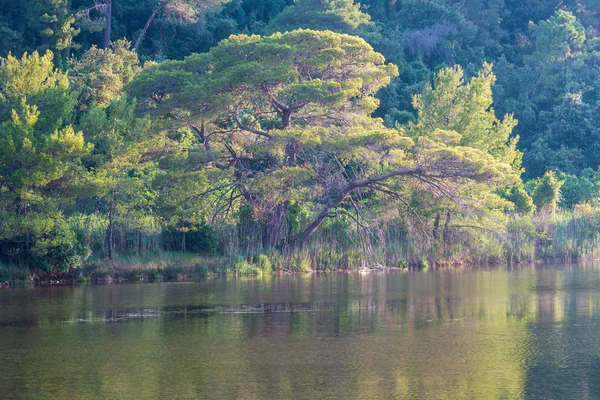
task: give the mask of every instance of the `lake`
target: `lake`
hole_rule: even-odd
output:
[[[0,289],[0,399],[148,399],[279,399],[585,399],[600,398],[600,264],[582,264],[404,272],[275,276],[186,282],[4,289]]]

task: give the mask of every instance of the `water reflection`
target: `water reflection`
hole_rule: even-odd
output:
[[[532,398],[600,398],[600,334],[597,328],[600,317],[600,267],[592,264],[471,270],[444,270],[427,273],[382,273],[363,275],[309,275],[182,283],[92,286],[87,287],[0,290],[0,388],[3,398],[337,398],[449,398],[503,399]]]

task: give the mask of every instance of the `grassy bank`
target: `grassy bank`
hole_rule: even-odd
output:
[[[62,272],[32,271],[26,266],[0,265],[0,285],[17,286],[30,283],[44,285],[86,283],[131,282],[141,281],[148,282],[173,281],[222,276],[255,275],[322,272],[329,271],[355,271],[360,268],[375,267],[383,269],[383,265],[377,264],[370,265],[352,262],[352,253],[339,253],[330,249],[317,254],[312,254],[306,250],[305,251],[258,253],[254,256],[249,254],[237,254],[235,258],[219,255],[206,256],[177,252],[164,252],[140,256],[126,256],[118,258],[112,262],[106,259],[89,260],[80,268]],[[419,268],[428,267],[427,263],[414,266]],[[401,264],[400,267],[408,269],[408,264]],[[388,266],[389,270],[398,266]]]
[[[121,281],[158,281],[181,280],[213,276],[253,275],[337,271],[353,271],[369,269],[425,269],[438,266],[487,265],[522,262],[591,260],[600,258],[600,211],[596,207],[578,206],[575,210],[525,216],[511,216],[504,230],[479,232],[455,227],[445,240],[434,240],[427,235],[418,237],[401,227],[391,226],[378,238],[368,235],[351,234],[348,229],[341,230],[335,225],[325,227],[305,248],[274,251],[256,246],[230,246],[226,250],[204,255],[178,251],[154,251],[118,256],[114,261],[92,256],[81,267],[64,272],[32,271],[26,266],[0,264],[0,283],[32,282],[42,284]]]

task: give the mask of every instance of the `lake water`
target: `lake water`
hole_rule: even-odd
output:
[[[0,399],[146,399],[280,399],[589,399],[600,398],[600,264],[580,264],[483,269],[449,270],[409,273],[335,274],[210,280],[198,282],[8,289],[0,289]]]

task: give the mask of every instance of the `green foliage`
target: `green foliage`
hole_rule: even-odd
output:
[[[521,183],[504,189],[500,195],[509,201],[514,204],[514,209],[517,213],[526,215],[535,212],[536,207],[532,198]]]
[[[200,225],[196,226],[186,227],[185,230],[164,230],[163,235],[169,238],[168,242],[170,242],[174,249],[200,254],[214,254],[217,252],[219,244],[219,238],[214,228],[202,222]]]
[[[382,56],[374,52],[366,42],[359,38],[327,32],[299,30],[262,38],[255,36],[233,36],[206,54],[193,55],[180,62],[168,62],[144,71],[130,84],[130,93],[141,100],[141,104],[157,118],[170,118],[177,127],[191,129],[196,137],[195,150],[205,162],[204,172],[215,177],[206,193],[233,193],[229,196],[220,196],[221,201],[242,196],[249,201],[253,218],[265,221],[267,246],[279,245],[284,239],[282,230],[290,203],[306,202],[314,194],[316,174],[323,168],[320,164],[324,161],[339,170],[339,160],[347,161],[360,154],[374,154],[375,147],[389,143],[399,145],[405,142],[368,115],[377,107],[373,94],[397,73],[394,65],[385,65]],[[231,203],[216,206],[229,211]],[[233,130],[230,134],[221,134],[223,128]],[[331,157],[331,153],[337,153],[338,160]],[[282,222],[274,222],[272,218],[280,218]]]
[[[21,1],[3,0],[0,3],[0,30],[2,34],[0,38],[0,56],[7,56],[11,51],[16,54],[21,55],[23,51],[42,51],[51,50],[57,53],[58,63],[64,66],[69,51],[78,47],[74,41],[80,30],[74,27],[75,20],[74,11],[71,7],[71,2],[67,0],[25,0]]]
[[[256,265],[250,261],[245,259],[241,259],[236,262],[235,267],[235,273],[241,275],[259,275],[263,273],[263,270],[260,265]]]
[[[80,31],[73,27],[75,20],[68,0],[44,0],[28,2],[32,4],[27,8],[29,28],[39,32],[44,44],[37,48],[43,50],[47,48],[60,51],[74,47],[73,39]]]
[[[67,271],[71,269],[80,268],[84,260],[91,254],[90,249],[77,240],[75,233],[70,229],[66,220],[62,219],[54,219],[52,228],[42,234],[36,234],[35,242],[28,253],[29,265],[32,267],[47,271]]]
[[[269,274],[273,272],[273,267],[271,261],[271,260],[268,255],[264,254],[259,254],[258,257],[258,267],[264,275],[265,274]]]
[[[33,260],[34,264],[48,270],[61,270],[80,265],[85,251],[78,249],[74,234],[68,225],[62,212],[65,207],[71,205],[82,192],[82,186],[85,182],[85,172],[82,168],[81,159],[91,151],[92,146],[84,141],[83,134],[67,124],[72,97],[66,76],[53,68],[51,52],[42,57],[35,53],[18,59],[11,56],[0,61],[0,76],[3,83],[0,93],[0,218],[3,222],[0,228],[0,240],[7,246],[14,245],[22,255]]]
[[[305,254],[301,254],[296,257],[295,264],[291,266],[291,270],[303,273],[307,273],[312,272],[312,263],[310,257],[307,257],[309,256]]]
[[[194,55],[180,62],[169,62],[146,69],[130,85],[130,94],[139,98],[143,110],[152,112],[155,118],[169,118],[176,128],[193,130],[198,142],[194,150],[203,155],[206,173],[222,176],[207,193],[215,193],[229,186],[222,183],[232,181],[230,198],[243,197],[251,208],[253,219],[265,221],[265,246],[279,246],[287,241],[304,241],[328,217],[353,216],[339,206],[354,189],[380,190],[379,182],[396,176],[419,174],[422,170],[436,177],[424,181],[431,194],[438,195],[439,184],[456,196],[464,196],[486,204],[492,210],[502,206],[502,201],[492,190],[516,179],[520,160],[515,139],[508,139],[515,124],[510,115],[500,122],[491,109],[491,87],[495,79],[489,66],[468,84],[463,84],[461,68],[442,70],[436,79],[435,87],[429,86],[413,101],[420,114],[418,122],[396,131],[384,128],[381,120],[369,117],[378,104],[372,95],[396,74],[395,66],[384,64],[383,58],[361,39],[329,32],[298,30],[262,38],[255,36],[233,36],[206,54]],[[323,211],[307,221],[295,238],[285,237],[285,216],[290,215],[290,204],[323,204]],[[404,182],[399,180],[400,187],[392,189],[395,193],[405,191]],[[344,187],[347,192],[336,201],[334,195]],[[231,209],[230,202],[216,208]],[[458,165],[459,173],[451,172]]]
[[[565,182],[560,180],[559,180],[553,171],[547,171],[542,178],[538,178],[535,182],[535,187],[532,193],[532,198],[535,205],[539,210],[545,210],[551,212],[555,212],[561,195],[561,188]]]
[[[593,82],[598,81],[600,71],[594,61],[598,40],[593,31],[584,27],[570,11],[560,10],[547,19],[529,25],[529,34],[532,42],[531,53],[523,55],[523,65],[510,64],[504,59],[498,63],[498,73],[500,77],[499,109],[513,109],[520,122],[517,132],[522,135],[522,146],[525,150],[524,163],[526,174],[530,178],[542,176],[548,169],[578,175],[585,167],[597,168],[596,148],[600,137],[595,127],[596,113],[592,111],[598,98],[597,87]]]
[[[300,28],[318,30],[328,30],[336,32],[357,35],[369,40],[378,40],[379,36],[373,23],[369,15],[361,11],[359,4],[355,4],[353,0],[297,0],[295,3],[287,7],[272,20],[266,28],[269,33],[291,31]]]
[[[75,93],[70,89],[67,75],[54,67],[52,52],[48,51],[43,55],[36,52],[30,55],[25,54],[20,58],[9,56],[0,60],[0,81],[2,85],[0,89],[0,121],[4,122],[12,119],[14,110],[20,113],[26,112],[25,109],[29,109],[28,113],[36,114],[35,121],[36,132],[51,132],[62,127],[70,121],[76,101]]]
[[[145,150],[153,148],[155,140],[150,133],[150,126],[145,119],[134,117],[135,102],[123,97],[104,108],[94,106],[80,118],[79,127],[84,130],[89,141],[94,144],[94,150],[83,160],[92,172],[88,194],[98,201],[96,210],[106,216],[109,223],[107,234],[107,252],[114,257],[115,247],[115,228],[122,235],[131,235],[137,244],[140,234],[155,234],[161,231],[154,210],[157,194],[152,185],[159,172],[155,161],[145,155]]]
[[[433,85],[426,84],[421,94],[413,96],[413,106],[418,112],[418,123],[409,124],[409,135],[416,137],[426,136],[430,137],[444,135],[443,140],[447,143],[454,143],[484,151],[496,158],[512,164],[517,169],[521,166],[514,163],[519,161],[520,155],[516,149],[516,140],[510,137],[512,130],[517,124],[512,115],[505,115],[503,122],[497,118],[492,107],[492,87],[496,79],[490,64],[484,64],[482,71],[468,83],[463,82],[464,73],[460,66],[441,70],[435,77]]]
[[[275,265],[299,270],[353,268],[371,261],[392,266],[404,260],[415,266],[420,259],[455,261],[461,257],[487,262],[499,259],[506,238],[507,259],[590,255],[599,191],[600,144],[598,36],[600,9],[593,1],[483,1],[411,0],[399,2],[368,0],[361,5],[350,0],[241,0],[237,2],[182,0],[40,0],[0,0],[0,81],[0,260],[55,271],[76,266],[89,256],[153,254],[161,249],[228,256],[230,274],[243,247],[248,271],[269,271]],[[311,247],[313,253],[287,252],[293,247]],[[559,208],[574,210],[567,217]]]
[[[140,70],[138,54],[130,49],[130,43],[124,40],[115,41],[109,49],[100,49],[94,46],[85,52],[81,58],[72,61],[70,78],[73,88],[80,92],[79,105],[87,107],[94,105],[101,107],[106,107],[113,101],[119,99],[123,92],[124,86],[129,83]]]
[[[492,86],[496,79],[489,64],[484,64],[482,71],[468,82],[463,82],[464,73],[460,67],[447,68],[440,71],[435,77],[432,84],[426,84],[421,94],[413,96],[413,104],[418,113],[417,123],[410,122],[405,129],[406,134],[416,140],[415,155],[417,160],[436,174],[448,174],[444,182],[435,182],[439,187],[424,192],[420,186],[411,208],[425,217],[434,209],[436,215],[432,228],[434,239],[439,239],[440,214],[446,214],[446,226],[454,216],[463,219],[458,225],[497,229],[502,223],[504,209],[513,207],[499,193],[515,185],[519,185],[520,163],[521,154],[516,148],[518,138],[510,138],[516,122],[511,115],[506,115],[503,120],[497,118],[492,107]],[[456,177],[450,172],[455,168],[461,169],[463,179],[452,181]],[[456,201],[446,200],[462,196],[462,207],[457,207]],[[480,213],[473,215],[473,209],[478,209]],[[440,198],[438,188],[445,195]],[[449,227],[444,227],[446,238]]]
[[[600,172],[587,169],[582,171],[582,175],[578,176],[570,174],[560,173],[558,174],[558,178],[564,182],[561,188],[561,196],[560,205],[564,208],[570,209],[574,207],[575,205],[584,203],[597,204],[600,197]]]
[[[155,59],[162,59],[166,56],[180,56],[189,54],[189,47],[196,48],[198,41],[213,45],[214,41],[206,37],[212,34],[217,35],[217,27],[207,27],[207,14],[212,16],[221,9],[221,5],[227,1],[219,0],[145,0],[140,1],[126,0],[73,0],[73,7],[77,12],[77,21],[82,30],[81,41],[95,44],[102,35],[102,48],[109,48],[108,38],[125,38],[134,43],[133,48]]]

